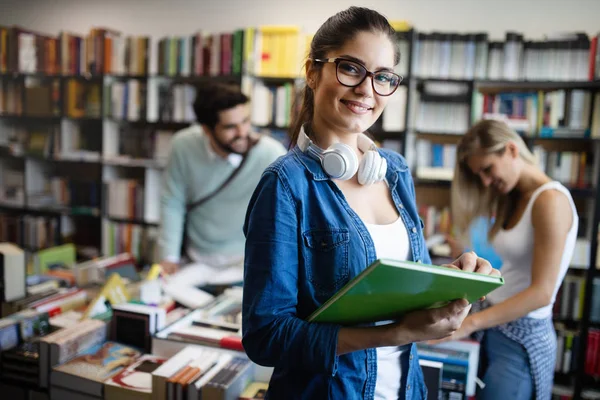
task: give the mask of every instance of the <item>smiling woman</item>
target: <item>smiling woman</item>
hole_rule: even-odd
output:
[[[307,317],[378,257],[430,263],[417,210],[411,174],[403,157],[396,153],[378,148],[364,133],[379,117],[402,78],[392,72],[400,56],[395,44],[395,32],[383,16],[371,9],[352,7],[329,18],[315,34],[306,64],[307,84],[303,93],[301,110],[291,132],[291,151],[267,168],[249,204],[244,231],[246,237],[243,312],[243,346],[250,358],[259,364],[276,367],[269,385],[269,397],[277,399],[395,399],[425,399],[426,392],[413,341],[448,337],[458,328],[471,306],[461,299],[439,309],[412,312],[395,321],[360,327],[308,322]],[[467,253],[453,263],[456,267],[486,274],[499,274],[484,260]]]

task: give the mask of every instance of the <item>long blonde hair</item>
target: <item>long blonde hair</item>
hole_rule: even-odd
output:
[[[506,146],[510,141],[516,144],[520,156],[527,164],[536,165],[536,159],[520,136],[511,129],[506,123],[496,120],[481,120],[468,130],[457,146],[457,154],[454,175],[451,190],[451,199],[452,219],[460,233],[465,233],[474,219],[479,216],[490,218],[495,217],[495,221],[488,233],[489,240],[493,239],[498,232],[506,223],[510,213],[511,199],[509,195],[499,195],[489,187],[485,187],[478,176],[473,173],[467,163],[469,157],[478,154],[501,154],[506,150]]]

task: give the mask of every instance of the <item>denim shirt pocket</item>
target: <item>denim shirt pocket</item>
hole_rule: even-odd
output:
[[[303,233],[305,247],[304,258],[307,277],[313,287],[317,295],[331,295],[341,288],[347,282],[349,275],[349,268],[348,264],[349,252],[349,231],[346,229],[332,229],[317,229],[309,230]]]

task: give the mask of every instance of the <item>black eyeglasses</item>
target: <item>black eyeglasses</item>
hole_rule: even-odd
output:
[[[390,96],[395,92],[403,78],[403,77],[392,72],[386,71],[372,72],[367,70],[365,66],[355,61],[342,58],[330,58],[326,59],[314,59],[313,62],[326,63],[336,63],[336,76],[339,83],[347,87],[354,87],[359,86],[369,75],[372,79],[372,86],[374,91],[381,96]]]

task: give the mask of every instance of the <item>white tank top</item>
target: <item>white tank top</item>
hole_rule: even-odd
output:
[[[377,258],[386,258],[398,260],[408,260],[410,256],[410,247],[408,233],[401,216],[396,221],[390,224],[384,225],[365,224],[371,236],[374,243]],[[396,399],[400,390],[402,373],[400,358],[402,351],[400,347],[394,346],[389,347],[380,347],[376,349],[377,353],[377,375],[375,391],[375,399]]]
[[[505,281],[504,285],[490,293],[487,298],[493,305],[504,301],[529,287],[532,279],[532,265],[534,245],[534,231],[531,216],[533,204],[541,192],[548,190],[556,190],[565,194],[569,200],[572,212],[572,223],[567,236],[560,264],[560,269],[550,304],[529,313],[528,317],[540,319],[550,317],[557,292],[564,278],[572,258],[578,230],[578,215],[570,192],[559,182],[553,181],[545,184],[536,189],[529,200],[524,212],[516,226],[508,230],[501,229],[491,243],[503,262],[500,270]]]

